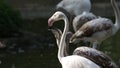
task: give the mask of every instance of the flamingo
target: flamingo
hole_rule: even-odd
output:
[[[92,48],[88,47],[78,47],[74,50],[73,55],[79,55],[91,60],[92,61],[96,63],[98,65],[103,68],[118,68],[118,67],[110,57],[102,52]],[[61,40],[62,31],[60,29],[56,28],[51,28],[53,29],[50,29],[54,35],[55,36],[58,48],[59,48],[60,38]],[[69,47],[69,43],[66,43],[69,41],[66,41],[64,45],[66,45],[65,49],[64,50],[64,55],[68,56],[69,54],[68,55]],[[68,33],[67,35],[68,39],[67,37],[66,40],[69,40],[69,35],[70,37],[71,33]]]
[[[90,12],[87,12],[85,11],[81,14],[76,16],[73,20],[72,25],[73,23],[73,28],[75,32],[84,24],[89,21],[94,19],[98,17],[97,16]]]
[[[75,17],[82,14],[84,12],[89,12],[91,8],[91,4],[90,0],[62,0],[61,2],[57,4],[56,9],[63,12],[67,15],[68,19],[69,19],[70,25],[71,28],[70,29],[72,28],[73,27],[72,24],[74,17]],[[79,27],[79,24],[78,25]]]
[[[107,55],[102,52],[97,50],[93,48],[87,47],[79,47],[75,49],[73,53],[75,55],[79,55],[87,58],[94,62],[102,68],[119,68],[111,58]]]
[[[115,14],[115,18],[116,18],[115,24],[113,24],[113,23],[110,19],[106,18],[99,17],[90,21],[86,22],[83,26],[79,28],[79,30],[75,32],[72,36],[70,40],[71,43],[76,41],[77,40],[81,40],[88,41],[92,43],[93,43],[93,48],[99,49],[97,48],[99,48],[98,45],[100,45],[101,42],[110,37],[116,34],[117,30],[118,31],[120,27],[120,13],[118,12],[120,12],[118,7],[115,1],[113,0],[111,0],[111,3]]]
[[[84,11],[85,11],[89,12],[91,8],[91,4],[90,0],[62,0],[61,2],[57,4],[56,8],[58,9],[62,9],[67,12],[71,15],[75,15],[76,16],[80,14]]]
[[[58,59],[62,66],[62,68],[100,68],[100,66],[88,59],[82,56],[74,55],[65,56],[64,53],[64,52],[66,45],[64,45],[65,43],[66,35],[69,29],[69,22],[67,16],[63,13],[59,11],[58,11],[54,14],[53,15],[50,19],[49,17],[48,24],[48,26],[51,27],[55,21],[62,20],[64,20],[65,24],[62,36],[61,37],[58,50]]]
[[[89,21],[97,18],[98,17],[91,12],[88,12],[84,11],[83,13],[79,15],[74,18],[72,23],[73,25],[73,29],[75,32],[84,24]],[[80,41],[78,40],[76,40],[75,43],[79,44]],[[82,41],[85,42],[86,44],[86,41]]]

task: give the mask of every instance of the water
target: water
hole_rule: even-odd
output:
[[[47,26],[47,20],[45,19],[38,19],[34,20],[25,20],[25,24],[23,28],[23,29],[28,31],[31,32],[32,32],[36,34],[41,36],[39,37],[33,37],[37,39],[33,39],[31,40],[36,42],[34,43],[30,43],[33,45],[31,46],[20,46],[18,47],[14,50],[0,50],[0,68],[54,68],[58,67],[56,68],[61,68],[61,64],[59,62],[57,58],[57,47],[55,43],[55,39],[50,31],[48,31]],[[107,54],[120,66],[120,40],[119,42],[120,36],[120,30],[116,35],[108,39],[102,43],[101,47],[101,51],[102,51]],[[74,48],[72,48],[76,46],[71,46],[71,49],[74,50]],[[61,26],[57,26],[59,27],[63,26],[63,23]],[[56,25],[60,24],[59,22],[58,24],[54,24]],[[41,39],[42,37],[42,41]]]

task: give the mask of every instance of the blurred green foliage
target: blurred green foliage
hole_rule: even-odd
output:
[[[20,13],[12,8],[12,7],[3,0],[0,0],[0,38],[8,37],[17,36],[19,32],[20,27],[21,28],[23,23],[22,20]]]

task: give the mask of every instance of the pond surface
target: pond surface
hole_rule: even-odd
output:
[[[31,32],[32,32],[38,35],[41,35],[45,40],[40,41],[36,47],[33,48],[35,49],[27,49],[27,46],[26,48],[22,47],[22,45],[19,49],[18,47],[17,50],[13,51],[5,50],[0,50],[0,68],[54,68],[58,67],[56,68],[61,68],[61,64],[59,62],[57,58],[57,47],[55,41],[55,39],[50,31],[48,31],[47,26],[47,19],[37,19],[35,20],[25,20],[25,24],[23,28],[23,29],[28,31]],[[120,66],[120,30],[116,35],[106,40],[101,44],[101,48],[100,50],[107,54]],[[71,46],[71,54],[73,49],[74,51],[75,46]],[[61,25],[59,23],[54,25],[60,25],[60,26],[57,27],[62,27],[63,25],[63,24]],[[21,49],[20,49],[21,47],[23,48]]]

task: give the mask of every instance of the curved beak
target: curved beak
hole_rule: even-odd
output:
[[[54,20],[55,19],[49,18],[48,22],[48,26],[51,27],[53,26]]]
[[[76,41],[74,40],[76,40],[74,35],[72,35],[71,39],[70,37],[69,43],[72,43]]]

